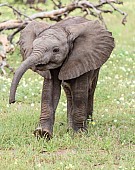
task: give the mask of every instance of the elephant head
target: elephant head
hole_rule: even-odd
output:
[[[110,32],[105,29],[98,21],[92,21],[85,19],[81,17],[74,17],[59,22],[54,25],[50,26],[46,25],[35,34],[35,27],[32,27],[29,25],[25,28],[21,35],[20,41],[21,49],[23,55],[24,60],[20,66],[16,71],[11,85],[10,94],[10,98],[9,102],[11,103],[15,102],[15,93],[19,82],[23,74],[30,68],[34,70],[42,72],[48,70],[60,67],[59,78],[61,80],[67,80],[79,77],[81,75],[91,70],[94,70],[101,67],[105,63],[109,57],[114,47],[114,40]],[[40,28],[42,24],[34,21],[34,25],[38,26]],[[32,36],[29,35],[29,31],[30,32]],[[25,40],[23,41],[24,36]]]

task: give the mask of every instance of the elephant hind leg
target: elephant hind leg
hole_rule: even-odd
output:
[[[65,82],[63,82],[62,85],[64,90],[66,94],[67,100],[67,115],[68,129],[70,129],[71,128],[73,123],[72,110],[73,109],[72,106],[72,96],[70,84],[69,84]]]
[[[92,79],[92,83],[90,85],[88,93],[88,102],[87,115],[87,119],[93,121],[93,117],[92,119],[93,114],[93,110],[94,98],[94,94],[96,87],[98,79],[99,71],[99,69],[97,69],[96,71],[95,69]]]
[[[88,77],[88,73],[85,73],[85,74],[75,79],[72,79],[70,82],[71,89],[72,93],[72,116],[73,122],[72,127],[75,132],[80,131],[87,131],[87,112],[88,96],[88,88],[89,88],[88,84],[89,80]]]

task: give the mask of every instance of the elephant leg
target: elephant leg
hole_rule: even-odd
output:
[[[83,131],[87,131],[87,112],[88,96],[88,90],[89,86],[88,81],[88,73],[85,73],[85,74],[75,79],[72,79],[70,82],[72,94],[72,103],[73,107],[72,112],[73,119],[73,123],[72,127],[75,132],[79,131],[79,130]]]
[[[54,73],[52,70],[51,75],[52,79],[44,79],[43,87],[42,92],[41,109],[40,122],[40,126],[34,131],[35,135],[41,137],[45,137],[46,139],[50,139],[52,137],[53,131],[53,127],[55,119],[55,112],[60,98],[61,90],[61,81],[56,77],[58,77],[56,73],[57,73],[57,71],[56,69]]]
[[[72,127],[73,122],[72,111],[72,97],[70,85],[68,83],[64,82],[62,85],[64,90],[66,94],[67,100],[67,115],[68,129]]]
[[[94,95],[94,94],[96,87],[98,79],[99,72],[99,68],[98,70],[95,70],[92,77],[89,79],[93,80],[89,82],[92,82],[90,85],[88,93],[88,101],[87,116],[88,121],[90,119],[92,121],[93,121],[92,117],[93,111]]]
[[[61,80],[58,79],[59,69],[54,69],[50,71],[51,73],[51,75],[53,79],[53,96],[52,94],[53,98],[53,112],[55,113],[60,97],[61,93]],[[55,118],[54,116],[53,123],[54,125]]]
[[[44,137],[48,139],[50,139],[52,135],[53,131],[53,124],[54,120],[53,122],[54,117],[53,106],[53,96],[52,98],[53,92],[53,83],[52,79],[44,79],[42,92],[41,107],[41,111],[39,127],[37,127],[37,128],[34,132],[35,136],[40,137]]]

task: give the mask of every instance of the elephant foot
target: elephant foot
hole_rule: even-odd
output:
[[[88,134],[88,129],[86,128],[80,128],[77,132],[77,133],[81,133]]]
[[[86,125],[82,127],[74,126],[73,129],[75,133],[86,133],[87,135],[88,131],[87,126]]]
[[[39,127],[35,129],[34,133],[35,137],[39,140],[40,138],[44,138],[47,142],[48,141],[52,138],[52,135],[48,130],[41,127]]]

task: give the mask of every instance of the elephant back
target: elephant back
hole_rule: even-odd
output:
[[[75,24],[79,24],[89,21],[85,18],[81,17],[77,16],[79,17],[70,17],[55,24],[57,26],[65,27],[70,26]]]

